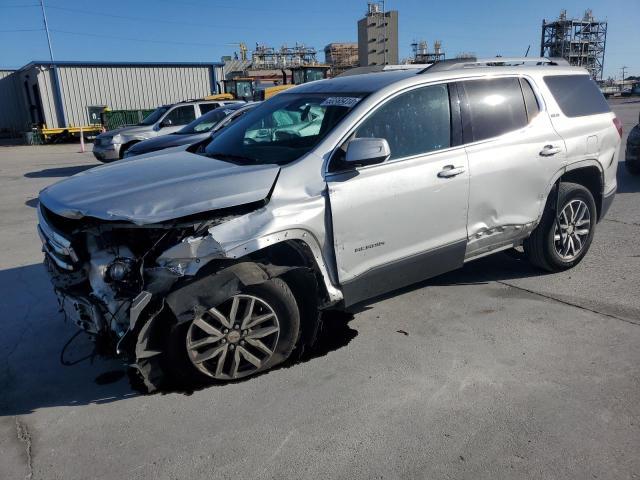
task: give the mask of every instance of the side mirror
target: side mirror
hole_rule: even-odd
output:
[[[345,159],[348,164],[356,166],[362,166],[382,163],[390,158],[391,152],[387,140],[382,138],[354,138],[348,142]]]
[[[159,124],[159,128],[163,128],[169,126],[171,126],[173,123],[171,119],[167,118],[166,118]]]

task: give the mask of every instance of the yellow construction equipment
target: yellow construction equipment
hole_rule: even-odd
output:
[[[318,64],[316,65],[303,65],[290,68],[292,75],[292,82],[294,85],[298,85],[322,79],[326,79],[330,66],[322,64]]]
[[[253,100],[256,87],[256,82],[254,78],[246,77],[237,77],[223,81],[225,93],[232,94],[234,99]]]
[[[220,101],[225,100],[232,100],[236,98],[231,94],[229,93],[221,93],[219,94],[215,94],[209,95],[204,97],[204,100],[216,100]]]

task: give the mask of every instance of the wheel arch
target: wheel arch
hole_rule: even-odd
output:
[[[128,141],[121,145],[119,152],[119,155],[120,159],[124,158],[124,153],[130,148],[134,145],[141,142],[143,140],[137,139],[133,139]]]
[[[560,182],[576,183],[582,185],[589,190],[594,198],[596,205],[598,221],[602,215],[604,184],[604,172],[600,163],[594,159],[577,162],[567,166],[557,171],[548,185],[546,191],[545,202],[542,209],[539,213],[538,222],[540,221],[549,198],[554,195]],[[551,205],[554,210],[556,205]]]
[[[256,258],[273,256],[289,266],[309,267],[314,271],[322,294],[326,295],[325,306],[336,304],[343,299],[342,291],[335,287],[331,275],[331,268],[325,260],[322,248],[314,235],[305,229],[290,229],[262,236],[251,241],[225,251],[225,257],[233,259],[239,259],[246,257],[254,259]],[[293,261],[293,264],[287,264],[286,261]]]
[[[559,181],[564,182],[580,184],[589,190],[593,197],[596,205],[598,220],[600,220],[602,213],[604,182],[604,174],[601,165],[596,161],[582,162],[573,168],[568,169],[560,176]]]

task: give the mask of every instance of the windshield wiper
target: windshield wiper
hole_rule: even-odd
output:
[[[259,160],[253,158],[240,155],[230,154],[225,153],[221,152],[213,152],[211,153],[206,153],[206,156],[223,160],[237,161],[244,162],[250,162],[254,163]]]

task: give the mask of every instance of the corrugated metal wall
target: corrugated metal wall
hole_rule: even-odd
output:
[[[26,131],[29,126],[28,112],[24,100],[24,96],[20,87],[20,79],[18,74],[12,70],[0,70],[0,131],[6,130],[16,133]]]
[[[67,126],[87,125],[88,121],[87,106],[107,106],[112,109],[150,109],[160,105],[188,99],[200,98],[211,93],[215,88],[213,75],[215,67],[205,66],[64,66],[58,67],[63,108]],[[59,119],[55,115],[53,81],[53,71],[48,69],[40,76],[39,81],[47,125],[51,127],[58,126]]]

